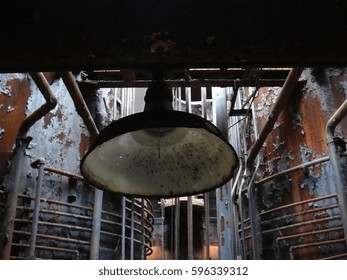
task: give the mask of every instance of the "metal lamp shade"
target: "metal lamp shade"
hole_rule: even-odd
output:
[[[238,159],[234,149],[213,124],[202,118],[192,114],[176,111],[149,111],[128,116],[112,123],[101,131],[95,142],[81,161],[81,172],[87,182],[101,189],[129,196],[146,197],[175,197],[202,193],[216,188],[223,185],[231,179],[238,164]]]

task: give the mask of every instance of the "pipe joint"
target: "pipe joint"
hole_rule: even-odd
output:
[[[42,157],[41,157],[37,159],[30,164],[32,168],[35,168],[36,169],[40,167],[40,166],[45,164],[46,162],[44,158]]]

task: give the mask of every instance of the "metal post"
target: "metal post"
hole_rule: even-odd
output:
[[[339,159],[339,153],[336,144],[334,140],[334,133],[336,127],[347,114],[347,99],[338,109],[329,120],[326,126],[326,140],[328,147],[329,155],[333,172],[335,176],[336,184],[336,189],[338,201],[340,208],[341,218],[344,229],[344,234],[346,244],[347,242],[347,208],[346,185],[343,178],[341,170],[341,165]]]
[[[12,172],[10,172],[9,184],[10,184],[9,192],[6,207],[5,218],[2,227],[3,227],[1,239],[0,250],[0,259],[5,260],[10,259],[11,249],[13,237],[13,233],[17,207],[18,195],[21,185],[22,174],[23,168],[23,163],[25,155],[25,150],[32,139],[28,137],[24,139],[17,139],[17,143],[16,147],[15,156],[12,162]]]
[[[247,191],[248,195],[249,203],[249,211],[251,231],[253,251],[253,259],[256,260],[261,259],[262,243],[261,228],[258,213],[254,183],[255,177],[260,165],[260,158],[258,153],[256,160],[256,166],[253,172],[253,174],[248,185]],[[257,142],[258,136],[258,130],[255,112],[254,103],[252,103],[252,113],[253,121],[254,135]],[[249,170],[249,166],[245,167]]]
[[[187,227],[188,227],[187,231],[188,237],[187,236],[188,244],[188,260],[193,260],[193,209],[192,200],[192,196],[188,196],[187,203]]]
[[[144,204],[144,200],[145,199],[141,198],[141,260],[144,260],[145,258],[145,235],[144,226],[145,228],[144,219],[145,211]]]
[[[179,254],[180,238],[180,198],[175,198],[175,234],[174,232],[175,238],[175,242],[174,255],[176,260],[180,259],[179,258]]]
[[[188,196],[187,201],[187,230],[188,250],[188,259],[191,260],[193,259],[193,211],[192,200],[192,196]],[[186,88],[185,90],[186,108],[186,112],[190,113],[192,112],[191,103],[191,88]]]
[[[233,123],[232,127],[231,135],[238,135],[235,137],[231,137],[232,144],[238,153],[240,165],[236,176],[233,180],[233,184],[231,190],[230,200],[231,214],[231,221],[230,221],[232,236],[231,250],[232,258],[230,258],[234,260],[238,259],[239,255],[240,247],[240,243],[238,231],[238,214],[237,216],[238,211],[237,206],[235,203],[237,190],[240,183],[240,180],[243,169],[244,163],[244,159],[245,155],[241,156],[242,154],[240,139],[239,134],[240,136],[239,128],[240,124],[239,121],[239,117],[232,117],[235,118],[234,125]],[[240,95],[237,95],[236,104],[234,104],[241,108],[241,99]],[[246,147],[243,152],[246,153]],[[238,93],[234,89],[234,93]],[[247,144],[243,141],[245,146]]]
[[[35,191],[35,198],[34,203],[33,218],[31,230],[31,235],[29,249],[29,258],[35,259],[35,255],[36,243],[37,234],[39,218],[40,208],[40,204],[42,185],[42,184],[44,173],[45,158],[39,158],[39,159],[35,161],[30,165],[34,168],[38,168],[39,169],[38,174],[37,183]]]
[[[134,260],[134,232],[135,234],[134,227],[134,214],[135,210],[134,203],[135,205],[135,200],[133,197],[131,200],[131,224],[130,228],[131,232],[130,233],[130,260]]]
[[[217,219],[217,220],[219,259],[231,259],[231,253],[232,235],[231,228],[227,225],[230,225],[231,221],[231,214],[230,207],[231,203],[230,190],[230,182],[221,187],[216,190]],[[228,138],[228,128],[227,115],[226,94],[225,89],[219,88],[212,88],[212,94],[214,105],[214,113],[215,117],[214,121],[216,125],[227,140]]]
[[[160,201],[161,207],[161,212],[162,228],[162,239],[161,237],[162,260],[166,259],[165,258],[165,210],[164,199],[161,199],[161,203]]]
[[[210,258],[210,210],[209,197],[210,197],[208,192],[207,191],[204,195],[205,219],[205,226],[206,250],[205,248],[206,254],[206,259],[209,260]],[[203,118],[207,119],[207,91],[206,87],[202,87],[201,90],[201,113]]]
[[[205,228],[206,248],[206,259],[209,260],[210,258],[210,215],[209,198],[209,194],[208,192],[204,194],[205,208],[205,224],[206,230]]]
[[[126,197],[124,196],[122,196],[122,204],[121,202],[122,208],[122,224],[121,241],[122,246],[121,249],[121,259],[124,260],[126,259],[125,253],[126,239]]]

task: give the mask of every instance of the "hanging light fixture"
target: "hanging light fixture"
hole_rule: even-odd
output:
[[[146,92],[144,112],[131,115],[115,121],[102,130],[93,144],[82,160],[81,165],[81,172],[87,182],[100,189],[130,196],[145,197],[175,197],[202,193],[216,188],[223,185],[231,179],[238,164],[238,160],[235,150],[212,123],[196,115],[172,110],[172,94],[167,85],[164,81],[153,81]]]

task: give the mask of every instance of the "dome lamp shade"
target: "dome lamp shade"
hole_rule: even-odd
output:
[[[100,189],[124,195],[138,197],[157,197],[164,198],[191,195],[202,193],[215,189],[225,184],[233,177],[234,171],[238,165],[238,156],[229,142],[213,124],[205,119],[193,114],[172,110],[171,103],[172,94],[164,82],[153,82],[148,89],[145,98],[146,103],[144,112],[131,115],[113,122],[102,130],[82,160],[80,168],[86,182]]]

